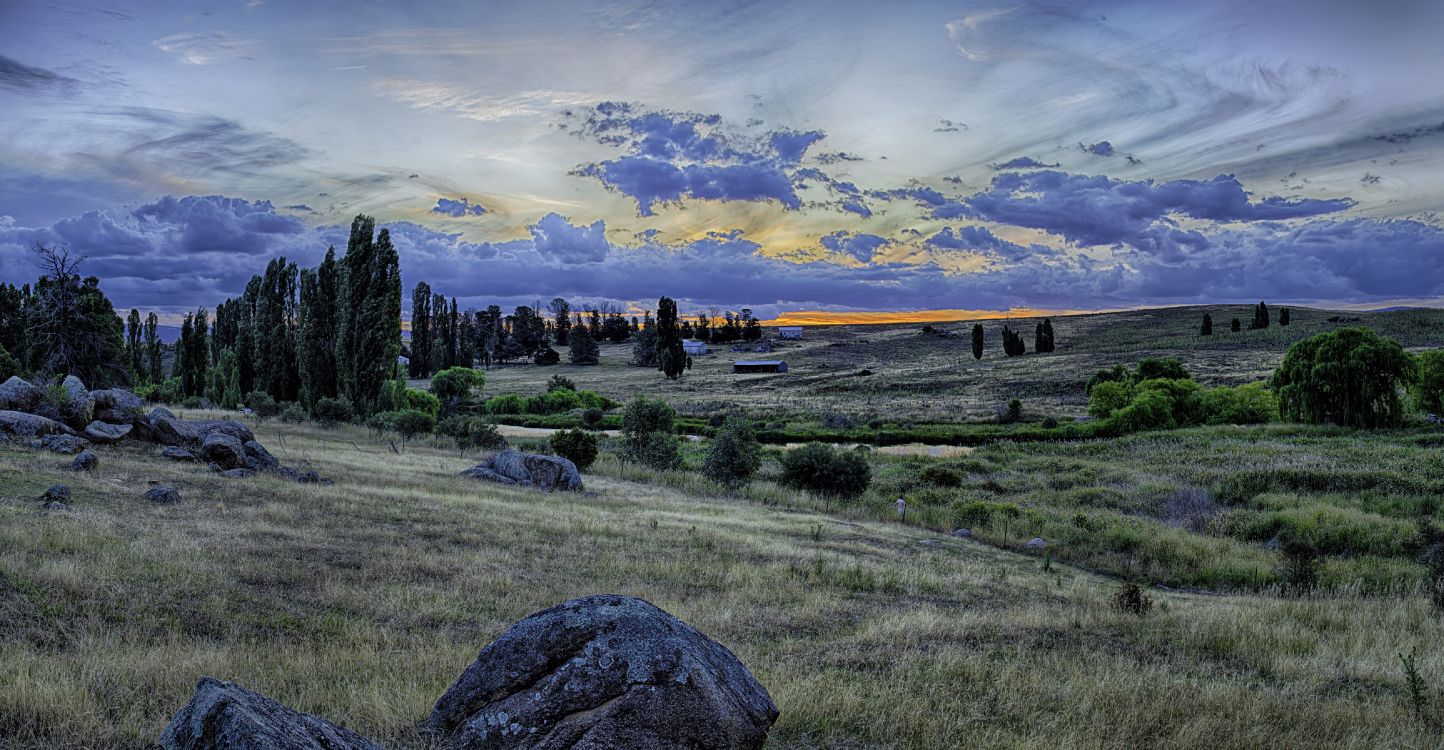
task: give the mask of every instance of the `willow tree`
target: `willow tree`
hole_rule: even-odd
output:
[[[1380,337],[1370,329],[1359,327],[1321,333],[1293,344],[1273,377],[1272,384],[1279,396],[1280,412],[1285,419],[1311,423],[1331,423],[1360,428],[1394,427],[1402,422],[1404,412],[1401,390],[1413,377],[1414,364],[1409,354],[1395,341]]]

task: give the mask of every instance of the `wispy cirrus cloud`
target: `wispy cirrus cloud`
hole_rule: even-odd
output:
[[[533,90],[499,96],[486,94],[468,86],[452,83],[419,81],[402,77],[393,77],[376,80],[372,85],[376,93],[403,103],[418,110],[453,114],[459,117],[484,122],[493,122],[523,117],[554,116],[566,108],[584,106],[597,102],[601,97],[574,91]]]
[[[248,59],[249,50],[256,44],[252,41],[233,38],[224,32],[181,32],[157,39],[152,43],[156,48],[174,55],[183,63],[193,65],[206,65],[240,59]]]
[[[23,91],[36,91],[74,88],[79,81],[43,68],[29,66],[0,54],[0,87]]]

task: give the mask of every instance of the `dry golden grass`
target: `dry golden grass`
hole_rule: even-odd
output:
[[[150,743],[202,674],[228,678],[398,747],[421,747],[411,728],[479,649],[512,621],[568,598],[600,592],[630,593],[650,599],[732,648],[770,690],[781,710],[771,747],[1086,747],[1091,748],[1436,747],[1444,667],[1440,622],[1422,599],[1205,597],[1153,593],[1160,604],[1144,619],[1108,607],[1114,581],[894,523],[850,520],[618,478],[590,477],[588,493],[546,495],[476,483],[454,475],[472,461],[415,443],[396,456],[360,430],[267,424],[259,437],[289,464],[309,462],[336,486],[302,486],[266,477],[225,481],[197,467],[167,463],[142,445],[100,449],[101,468],[85,477],[61,472],[62,457],[0,446],[0,748],[141,748]],[[1397,653],[1414,650],[1432,701],[1422,721],[1413,715]],[[34,498],[55,481],[71,484],[75,513],[41,514]],[[149,479],[174,484],[185,498],[179,506],[152,506],[140,497]]]

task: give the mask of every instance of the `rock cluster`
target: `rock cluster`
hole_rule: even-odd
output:
[[[583,487],[581,476],[574,463],[563,457],[540,454],[526,454],[510,448],[493,455],[490,459],[470,469],[463,471],[460,475],[504,484],[539,488],[545,491],[560,490],[582,491]]]
[[[572,748],[583,750],[630,748],[639,750],[754,750],[763,746],[779,711],[765,689],[730,651],[672,615],[643,600],[628,596],[600,595],[570,601],[524,618],[487,646],[439,700],[422,726],[434,743],[453,750]],[[190,702],[176,714],[159,739],[162,750],[380,750],[374,743],[317,717],[298,712],[234,684],[203,677]]]
[[[119,443],[133,437],[160,444],[160,454],[175,461],[200,461],[231,478],[251,477],[258,472],[269,472],[300,483],[330,484],[314,472],[285,467],[258,441],[249,426],[234,420],[182,420],[164,406],[145,411],[143,399],[123,387],[88,391],[78,378],[68,375],[48,397],[46,391],[16,376],[0,384],[0,438],[75,457],[69,468],[84,471],[94,469],[99,460],[87,446]]]

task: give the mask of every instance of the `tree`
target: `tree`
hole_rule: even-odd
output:
[[[440,371],[431,378],[430,390],[440,401],[444,410],[450,413],[455,411],[459,405],[477,400],[481,395],[485,382],[485,376],[481,372],[466,366],[457,366]]]
[[[145,355],[145,369],[148,383],[159,384],[164,380],[164,373],[162,372],[163,346],[158,333],[158,318],[155,312],[151,312],[147,316],[144,326],[143,336]]]
[[[972,328],[971,338],[972,352],[976,360],[981,360],[984,352],[984,329],[982,323],[975,323]]]
[[[638,396],[627,403],[621,412],[623,444],[623,454],[626,458],[658,470],[674,469],[681,464],[680,446],[674,432],[675,411],[669,405],[659,400]]]
[[[431,326],[431,289],[426,282],[422,281],[417,283],[412,292],[413,309],[411,319],[411,353],[408,370],[411,378],[424,378],[431,374],[432,353]]]
[[[40,375],[74,375],[93,388],[129,382],[127,359],[124,354],[123,326],[111,303],[99,287],[99,279],[93,276],[82,279],[77,271],[85,256],[72,256],[66,248],[36,243],[33,247],[42,268],[42,274],[35,287],[28,327],[29,350],[27,358]]]
[[[566,299],[558,297],[552,300],[548,308],[553,317],[553,328],[554,340],[557,346],[567,346],[571,327],[570,304]]]
[[[732,414],[726,418],[712,439],[702,466],[702,473],[710,479],[726,486],[734,486],[747,483],[761,466],[761,450],[749,420],[739,414]]]
[[[579,470],[584,471],[593,464],[598,454],[598,442],[596,436],[576,428],[570,430],[554,432],[549,440],[550,449],[557,455],[571,461]]]
[[[1187,380],[1191,379],[1191,375],[1178,358],[1145,358],[1140,360],[1131,380],[1135,382],[1164,379],[1172,380],[1179,379]]]
[[[573,328],[570,336],[569,351],[569,360],[571,364],[586,366],[599,364],[599,348],[588,327],[579,324]]]
[[[234,409],[238,407],[241,397],[239,381],[239,368],[237,356],[233,350],[226,348],[218,355],[217,362],[209,371],[207,397],[219,407],[226,409]]]
[[[409,440],[421,435],[430,434],[435,428],[436,419],[433,414],[417,409],[407,408],[394,413],[391,423],[395,431],[402,437],[403,441]]]
[[[145,382],[143,359],[143,354],[141,346],[142,330],[142,324],[139,310],[133,308],[128,315],[126,323],[126,344],[125,349],[127,364],[130,372],[131,382],[137,383]]]
[[[1415,407],[1424,412],[1437,415],[1444,414],[1444,349],[1433,349],[1418,354],[1415,358],[1417,376],[1410,385],[1409,389]]]
[[[829,498],[857,498],[867,489],[871,478],[870,466],[862,453],[854,450],[841,450],[822,443],[813,442],[783,454],[780,460],[782,484]]]
[[[656,331],[657,366],[668,379],[680,378],[686,367],[686,354],[681,338],[675,301],[667,297],[661,297],[658,304]]]
[[[400,322],[401,292],[398,256],[386,228],[373,236],[375,221],[370,216],[358,215],[352,223],[346,256],[341,261],[336,348],[339,392],[351,402],[356,412],[363,417],[379,410],[383,386],[395,373],[400,345]]]
[[[1002,338],[1005,354],[1010,357],[1014,356],[1018,356],[1026,353],[1026,347],[1022,336],[1005,324],[1002,334]]]
[[[1053,330],[1050,318],[1046,318],[1035,325],[1035,352],[1040,353],[1048,353],[1054,351],[1053,335]]]
[[[298,358],[301,399],[309,407],[313,408],[323,399],[334,399],[339,393],[337,378],[336,345],[338,314],[339,271],[333,248],[328,249],[323,261],[316,269],[302,271],[300,277],[300,339]]]
[[[1290,325],[1290,310],[1287,308],[1281,308],[1278,319],[1278,323],[1281,327]]]
[[[1397,342],[1380,337],[1370,329],[1358,327],[1316,334],[1291,346],[1273,377],[1272,384],[1279,397],[1281,415],[1286,419],[1311,423],[1335,423],[1352,427],[1370,428],[1393,427],[1402,423],[1403,410],[1400,394],[1401,387],[1412,380],[1415,370],[1414,362]]]
[[[1213,325],[1211,315],[1205,312],[1200,330],[1200,336],[1212,336]]]
[[[1240,319],[1236,317],[1231,320],[1231,331],[1235,333],[1242,331],[1242,327]]]
[[[658,356],[657,333],[655,326],[650,326],[641,329],[636,333],[633,340],[631,365],[635,366],[658,369]]]
[[[1260,330],[1268,328],[1270,324],[1270,314],[1265,304],[1262,300],[1255,308],[1252,321],[1249,327],[1252,330]]]

